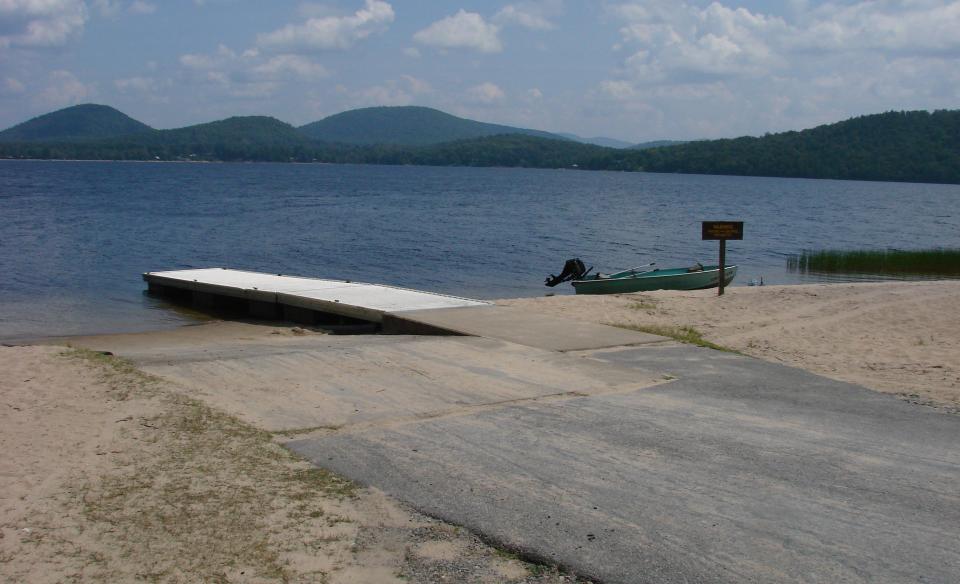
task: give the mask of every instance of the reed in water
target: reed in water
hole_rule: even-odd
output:
[[[951,276],[960,277],[960,249],[938,249],[920,250],[824,250],[814,251],[804,250],[801,254],[789,257],[787,263],[788,270],[798,272],[878,274],[941,276]]]

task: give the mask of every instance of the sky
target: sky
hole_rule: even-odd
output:
[[[349,109],[381,105],[424,105],[472,119],[584,136],[605,136],[628,141],[733,137],[807,128],[856,116],[893,110],[960,109],[960,1],[906,0],[837,1],[557,0],[474,1],[462,0],[332,0],[324,2],[233,0],[0,0],[0,129],[78,102],[108,104],[155,128],[173,128],[239,115],[269,115],[298,126]]]

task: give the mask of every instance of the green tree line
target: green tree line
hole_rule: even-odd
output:
[[[946,183],[960,184],[960,111],[937,111],[891,112],[857,118],[808,130],[742,138],[691,142],[672,146],[638,150],[610,148],[520,134],[508,134],[461,140],[428,146],[379,145],[367,146],[324,143],[309,139],[294,128],[271,118],[235,118],[180,130],[159,131],[116,138],[68,142],[0,142],[0,158],[120,160],[170,160],[312,162],[402,165],[490,166],[688,173]]]

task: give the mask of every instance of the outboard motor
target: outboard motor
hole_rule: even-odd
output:
[[[545,285],[549,287],[553,287],[563,282],[571,280],[575,280],[583,278],[592,268],[587,269],[581,259],[577,258],[567,260],[560,275],[556,276],[552,274],[546,278]]]

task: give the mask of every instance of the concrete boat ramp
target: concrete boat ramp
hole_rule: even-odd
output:
[[[302,279],[203,270],[145,275],[156,291],[190,295],[196,302],[232,302],[240,309],[312,319],[330,318],[316,309],[338,309],[344,319],[362,315],[381,326],[438,331],[461,336],[315,334],[267,324],[221,322],[156,333],[75,339],[75,344],[116,353],[211,404],[267,431],[315,464],[381,490],[429,514],[463,526],[511,550],[567,567],[582,575],[607,584],[754,583],[899,583],[957,584],[960,571],[960,418],[855,386],[740,355],[672,343],[648,335],[503,311],[483,302],[427,294],[423,296]],[[592,330],[579,339],[573,331]]]
[[[319,279],[218,268],[147,272],[143,276],[151,293],[189,302],[202,308],[225,309],[258,318],[289,321],[310,325],[324,324],[343,325],[366,322],[376,324],[379,332],[391,334],[480,336],[500,339],[524,345],[559,351],[583,350],[661,342],[663,337],[591,323],[572,323],[555,317],[534,314],[477,300],[378,284]]]

